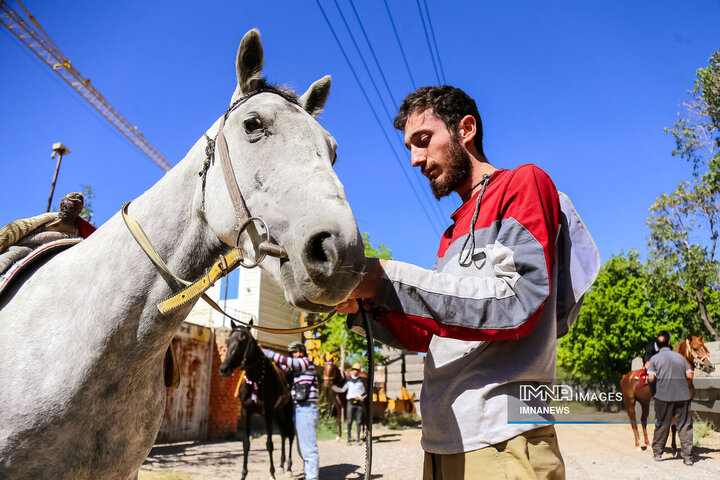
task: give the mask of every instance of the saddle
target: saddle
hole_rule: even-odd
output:
[[[67,238],[61,239],[44,244],[36,248],[26,256],[14,263],[4,272],[0,272],[0,298],[6,291],[10,292],[10,288],[23,272],[29,271],[40,262],[44,260],[46,261],[61,252],[67,249],[83,240],[81,237]]]
[[[647,376],[647,372],[644,368],[640,370],[639,371],[637,377],[636,377],[638,381],[638,388],[644,386],[648,384]]]

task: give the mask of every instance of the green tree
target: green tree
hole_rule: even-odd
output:
[[[662,329],[668,330],[675,339],[682,333],[685,318],[691,314],[691,305],[681,297],[667,296],[651,288],[651,281],[649,272],[636,251],[632,250],[626,255],[615,255],[603,265],[592,288],[587,294],[578,318],[568,334],[560,339],[558,347],[558,368],[588,387],[606,389],[619,384],[620,377],[629,371],[632,359],[643,353],[646,342]]]
[[[92,187],[86,185],[82,185],[82,192],[84,199],[84,204],[83,209],[80,215],[82,218],[91,223],[94,216],[94,212],[92,206],[93,200],[95,196]]]
[[[365,358],[366,344],[365,338],[347,330],[346,323],[346,315],[342,314],[337,314],[323,327],[319,330],[317,336],[321,341],[320,353],[345,354],[346,363],[360,362],[367,368],[367,359]],[[367,232],[362,234],[365,246],[365,256],[384,259],[392,259],[391,250],[387,248],[385,244],[380,244],[377,249],[373,248]],[[379,352],[379,346],[376,342],[375,349],[376,362],[383,363],[385,360]],[[310,320],[316,322],[319,318]]]
[[[693,168],[692,180],[681,182],[672,194],[663,193],[651,207],[647,223],[651,231],[649,239],[650,252],[649,265],[656,274],[654,288],[671,289],[693,301],[705,332],[717,340],[718,334],[713,317],[717,318],[720,263],[717,256],[717,243],[720,229],[720,49],[711,56],[708,67],[697,70],[694,90],[688,92],[691,98],[684,103],[685,111],[670,131],[677,142],[672,154],[691,163]]]

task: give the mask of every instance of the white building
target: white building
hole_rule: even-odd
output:
[[[285,302],[283,290],[270,279],[269,275],[259,268],[248,269],[238,268],[211,288],[206,293],[227,313],[244,322],[252,320],[255,325],[273,328],[291,328],[300,326],[302,313]],[[186,320],[191,323],[215,328],[220,327],[232,327],[229,319],[213,309],[201,299],[197,303]],[[267,347],[283,350],[293,341],[302,339],[301,334],[271,334],[253,330],[257,340]]]

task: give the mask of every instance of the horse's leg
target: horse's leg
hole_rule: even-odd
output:
[[[280,466],[279,464],[280,468],[281,471],[285,471],[285,436],[283,430],[281,426],[279,426],[281,441],[281,447]]]
[[[274,472],[275,474],[275,469],[273,459],[273,452],[272,429],[272,414],[271,412],[265,415],[267,436],[266,447],[269,455],[271,480],[275,479]]]
[[[336,440],[337,441],[341,440],[342,436],[342,409],[341,402],[338,395],[335,398],[336,422],[337,420],[338,434]]]
[[[647,420],[649,412],[650,402],[650,398],[640,397],[638,395],[638,399],[641,405],[641,420],[645,445],[641,448],[644,449],[650,446],[647,430]]]
[[[629,419],[631,427],[633,431],[635,442],[635,449],[640,450],[639,434],[636,422],[635,409],[635,401],[636,403],[635,393],[632,389],[632,386],[628,386],[631,388],[622,388],[624,386],[629,387],[626,385],[620,384],[623,392],[623,399]],[[623,380],[627,380],[624,377]]]
[[[247,476],[248,472],[247,464],[250,446],[251,422],[251,418],[252,414],[249,409],[246,409],[244,413],[245,413],[245,434],[243,440],[243,468],[242,473],[241,480],[245,480]]]

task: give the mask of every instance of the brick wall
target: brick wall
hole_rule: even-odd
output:
[[[215,332],[212,359],[210,401],[208,409],[208,439],[222,439],[234,436],[237,431],[238,407],[238,400],[234,395],[235,389],[239,380],[239,371],[235,371],[231,377],[220,377],[219,368],[226,355],[226,340],[232,330],[225,328],[216,328]]]

